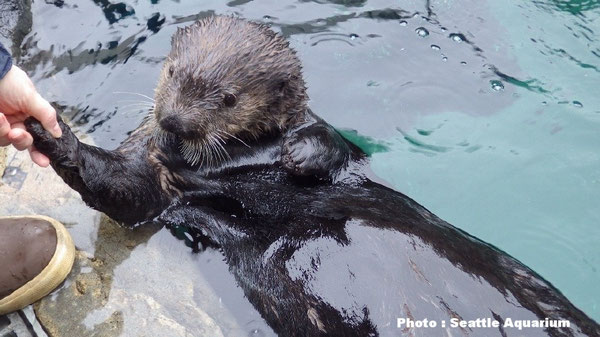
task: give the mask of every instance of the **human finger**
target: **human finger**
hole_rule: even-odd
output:
[[[33,139],[31,135],[26,131],[25,131],[24,127],[17,127],[17,125],[13,125],[13,127],[8,133],[7,137],[10,142],[17,150],[21,151],[31,147],[33,143]]]
[[[43,167],[48,167],[50,163],[49,158],[36,149],[35,146],[33,146],[29,148],[29,150],[30,156],[33,162],[37,164],[38,166]]]
[[[11,129],[10,124],[6,118],[5,114],[0,113],[0,146],[6,146],[10,144],[9,140],[8,139],[8,133],[9,133]]]
[[[62,135],[62,131],[57,121],[55,109],[51,106],[49,102],[44,99],[39,93],[35,92],[32,98],[28,101],[24,112],[38,120],[44,127],[53,137],[58,138]]]
[[[8,121],[11,125],[15,123],[22,122],[28,117],[28,116],[21,112],[14,112],[16,113],[9,114],[5,114],[5,116]]]

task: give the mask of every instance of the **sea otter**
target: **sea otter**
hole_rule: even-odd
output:
[[[35,131],[36,147],[48,154],[53,168],[74,189],[79,192],[87,204],[126,224],[132,224],[153,218],[184,192],[197,189],[194,184],[195,179],[215,173],[244,162],[269,161],[279,164],[293,175],[318,177],[325,180],[334,179],[339,169],[344,166],[352,152],[348,143],[329,125],[310,111],[300,62],[286,40],[263,25],[229,17],[215,16],[200,21],[188,27],[178,29],[172,40],[172,49],[165,62],[155,92],[155,104],[153,111],[131,135],[116,150],[108,151],[80,143],[64,122],[58,121],[66,134],[58,141],[44,142],[40,137],[44,135]],[[275,153],[266,152],[263,147],[271,142],[281,145]],[[308,156],[305,150],[311,145],[318,146],[318,155]]]
[[[33,134],[36,148],[48,155],[55,170],[90,205],[127,224],[154,218],[170,227],[185,227],[220,247],[230,268],[248,299],[280,336],[394,336],[398,335],[507,336],[599,336],[600,326],[570,303],[557,289],[516,259],[448,224],[405,195],[369,180],[366,173],[368,162],[364,154],[309,110],[299,61],[284,39],[264,26],[237,18],[216,16],[198,22],[176,32],[156,90],[154,113],[116,150],[108,151],[80,143],[62,120],[63,137],[55,140],[34,120],[27,121],[28,130]],[[498,326],[476,328],[465,323],[481,319],[499,321]],[[435,327],[413,328],[405,321],[435,321]],[[517,329],[513,321],[534,321],[543,327]]]

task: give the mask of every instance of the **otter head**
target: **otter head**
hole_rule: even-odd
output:
[[[266,26],[231,17],[216,16],[203,19],[187,27],[178,29],[172,39],[172,49],[165,62],[155,94],[155,116],[161,130],[177,136],[181,142],[182,153],[190,164],[204,163],[211,165],[219,157],[224,158],[227,154],[224,145],[230,140],[242,142],[257,139],[264,135],[283,130],[305,111],[307,98],[299,60],[285,39],[272,31]]]

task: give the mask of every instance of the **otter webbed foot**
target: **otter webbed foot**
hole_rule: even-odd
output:
[[[229,243],[234,242],[246,236],[244,233],[236,229],[234,223],[235,219],[219,210],[210,207],[197,205],[190,205],[180,201],[173,204],[163,211],[157,218],[158,222],[164,224],[170,229],[184,229],[192,235],[193,241],[199,240],[199,242],[206,247],[217,247]]]
[[[286,137],[283,143],[281,155],[281,163],[284,168],[293,175],[302,176],[314,176],[320,178],[330,179],[334,178],[337,173],[346,166],[352,151],[344,139],[329,125],[324,122],[319,122],[307,126],[291,133]]]
[[[185,206],[176,203],[165,210],[158,218],[158,222],[164,224],[177,239],[184,240],[185,244],[195,252],[203,251],[207,248],[219,248],[217,242],[211,238],[206,230],[202,228],[203,224],[208,220],[206,215],[199,209],[193,207]]]

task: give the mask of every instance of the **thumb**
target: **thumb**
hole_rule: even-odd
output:
[[[62,131],[57,121],[56,113],[55,109],[51,106],[49,102],[44,99],[39,93],[35,92],[32,99],[27,102],[26,113],[31,116],[38,120],[48,132],[50,132],[53,137],[58,138],[62,135]]]

